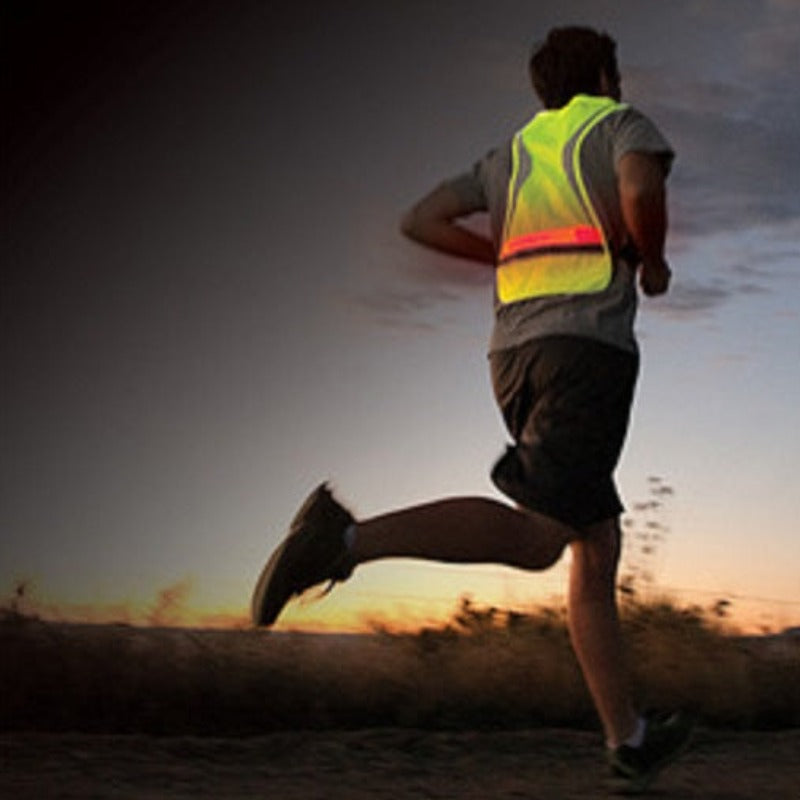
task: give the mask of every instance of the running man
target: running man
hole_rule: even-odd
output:
[[[633,790],[641,790],[687,745],[691,725],[685,716],[645,717],[636,712],[623,653],[615,592],[621,541],[620,515],[623,510],[613,476],[626,433],[638,368],[638,350],[633,331],[638,286],[646,296],[666,293],[672,274],[663,254],[667,227],[665,182],[674,156],[670,146],[648,117],[622,102],[614,40],[585,27],[554,29],[534,51],[529,64],[533,87],[544,107],[507,143],[486,155],[472,169],[439,185],[402,217],[402,232],[422,245],[495,269],[495,319],[489,350],[493,391],[513,442],[491,471],[494,483],[515,505],[475,496],[445,499],[356,521],[323,484],[310,495],[261,574],[253,596],[253,623],[269,627],[292,597],[319,583],[345,581],[356,566],[378,559],[408,557],[460,563],[496,563],[533,571],[549,569],[569,546],[572,555],[568,592],[568,621],[571,640],[604,729],[611,768]],[[459,220],[477,212],[489,212],[491,239],[469,230]]]

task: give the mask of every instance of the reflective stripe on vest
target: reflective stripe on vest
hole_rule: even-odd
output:
[[[581,148],[587,134],[606,116],[625,107],[609,98],[577,95],[564,108],[539,113],[515,136],[512,151],[512,170],[505,221],[496,274],[497,295],[500,302],[506,304],[541,296],[560,294],[579,294],[603,291],[610,284],[613,268],[612,257],[606,237],[586,189],[580,167]]]

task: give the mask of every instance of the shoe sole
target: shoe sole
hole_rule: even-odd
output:
[[[274,623],[293,594],[288,578],[288,569],[291,559],[286,552],[302,530],[302,524],[309,510],[317,501],[320,494],[328,491],[327,484],[323,483],[312,491],[292,520],[288,533],[282,542],[269,559],[260,574],[251,598],[251,620],[254,625],[260,627],[269,627]]]
[[[253,593],[251,601],[251,617],[253,625],[265,627],[271,626],[276,620],[282,609],[291,597],[291,593],[288,588],[278,594],[275,590],[275,576],[288,543],[286,540],[275,552],[262,570]]]

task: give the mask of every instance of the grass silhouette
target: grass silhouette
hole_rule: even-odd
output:
[[[330,635],[43,622],[7,607],[0,617],[0,730],[62,730],[114,733],[243,735],[279,730],[394,726],[445,729],[555,726],[596,728],[595,715],[568,640],[563,609],[542,607],[525,614],[476,605],[464,597],[446,625],[410,633],[394,633],[377,627],[367,635]],[[623,601],[623,620],[637,694],[645,708],[692,708],[707,725],[752,729],[800,726],[800,641],[789,637],[741,637],[726,629],[714,613],[678,606],[667,600],[641,602],[632,597]]]

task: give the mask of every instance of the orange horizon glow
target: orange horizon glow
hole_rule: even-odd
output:
[[[41,600],[19,595],[17,600],[2,605],[6,611],[45,622],[152,627],[241,630],[252,628],[248,608],[210,608],[189,599],[192,589],[191,580],[185,579],[160,589],[152,601],[123,600],[110,602]],[[416,633],[423,629],[442,628],[452,623],[459,607],[460,599],[447,608],[436,610],[435,603],[428,604],[421,597],[417,612],[391,604],[315,602],[318,597],[313,591],[289,603],[278,621],[271,629],[280,632],[331,634],[367,634],[383,631],[394,633]],[[666,602],[679,609],[694,608],[731,633],[752,634],[778,633],[800,623],[796,609],[770,607],[768,612],[763,605],[734,598],[721,614],[714,614],[714,604],[706,606],[664,593],[654,592],[643,600],[644,604]],[[511,612],[535,614],[545,609],[564,610],[563,598],[551,597],[549,601],[528,603],[512,608],[503,603],[494,605],[501,614]],[[481,599],[474,604],[479,609],[490,608],[493,604]]]

